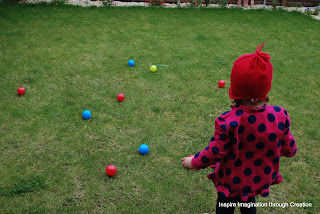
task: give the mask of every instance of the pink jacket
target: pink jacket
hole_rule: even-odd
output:
[[[248,198],[258,195],[265,197],[269,196],[269,189],[270,185],[282,182],[282,177],[279,172],[280,156],[292,157],[297,153],[297,147],[294,136],[290,133],[290,119],[286,110],[282,107],[265,105],[262,107],[256,108],[240,105],[241,106],[234,105],[231,110],[224,113],[215,120],[215,132],[208,146],[202,151],[196,154],[192,161],[193,167],[198,170],[210,166],[215,170],[207,176],[214,182],[218,192],[227,197],[238,198],[246,202]]]

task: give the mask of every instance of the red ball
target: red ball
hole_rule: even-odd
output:
[[[125,96],[124,95],[120,93],[120,94],[117,95],[117,100],[120,102],[124,100],[125,98]]]
[[[106,174],[109,176],[114,176],[116,174],[117,170],[115,166],[113,165],[108,165],[106,169]]]
[[[224,80],[220,80],[218,84],[220,88],[224,87],[225,85],[225,81]]]
[[[25,89],[23,87],[19,87],[18,90],[17,90],[19,95],[21,95],[25,94]]]

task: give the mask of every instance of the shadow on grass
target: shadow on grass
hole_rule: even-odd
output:
[[[42,176],[34,176],[34,175],[28,178],[18,177],[13,178],[13,184],[5,187],[1,187],[0,190],[0,194],[6,197],[13,197],[26,193],[31,192],[35,192],[46,187],[47,185],[46,181],[45,180]]]

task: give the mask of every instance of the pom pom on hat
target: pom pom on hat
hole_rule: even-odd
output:
[[[267,100],[267,95],[271,88],[273,67],[271,63],[269,54],[261,52],[261,50],[264,45],[264,42],[259,49],[259,44],[254,54],[246,54],[239,57],[234,63],[231,73],[231,86],[229,90],[229,95],[231,99],[248,99]]]

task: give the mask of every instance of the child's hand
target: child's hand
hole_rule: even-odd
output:
[[[185,169],[190,170],[194,169],[192,165],[192,160],[194,156],[188,155],[190,156],[185,157],[181,159],[182,163],[181,165],[185,168]]]

